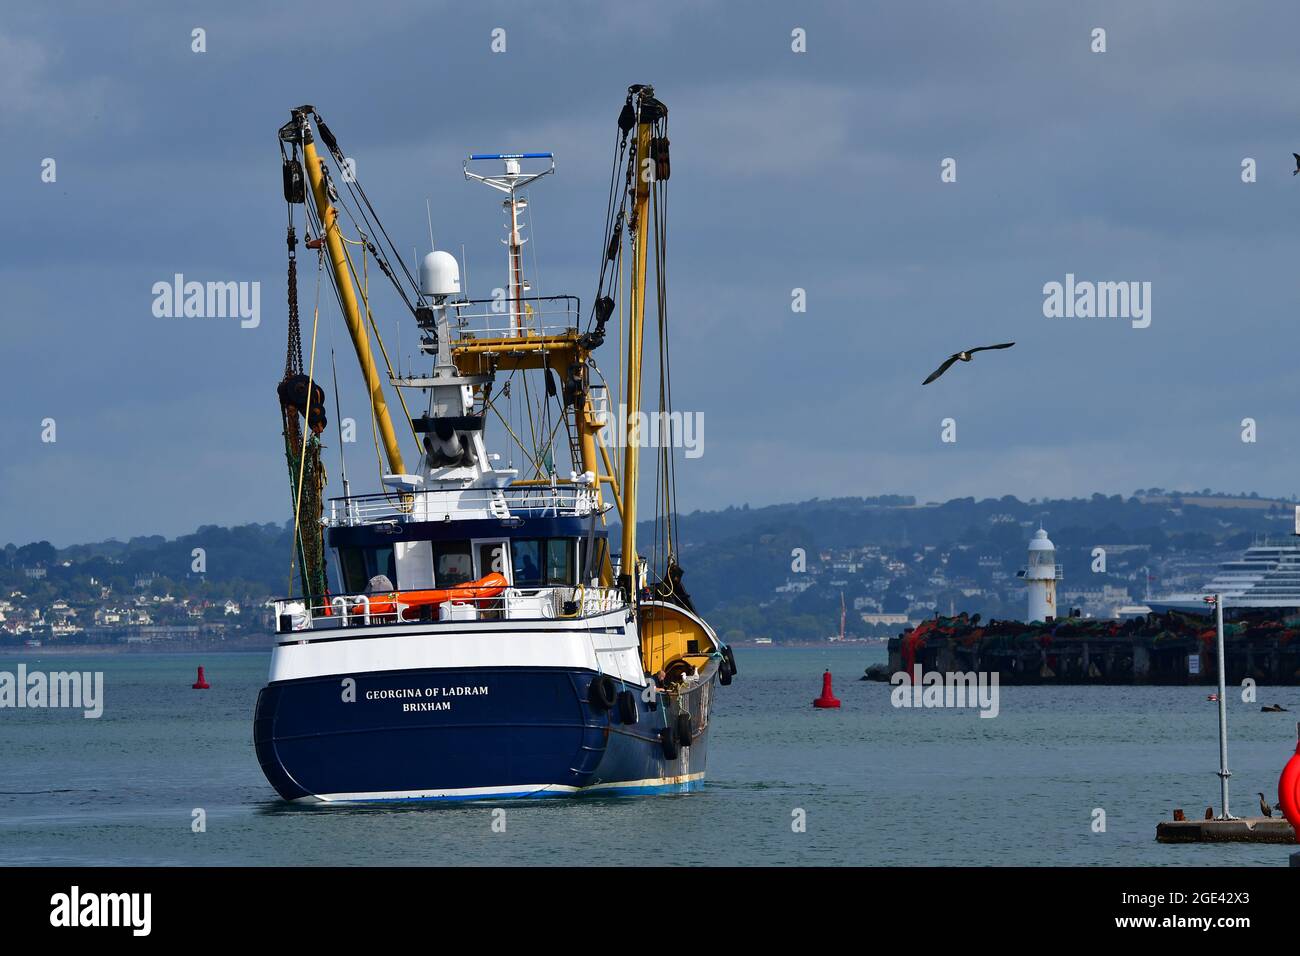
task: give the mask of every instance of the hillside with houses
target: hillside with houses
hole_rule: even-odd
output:
[[[818,500],[756,508],[746,506],[681,515],[683,582],[698,607],[730,641],[804,642],[837,639],[843,606],[846,639],[884,639],[929,616],[966,611],[988,618],[1020,619],[1026,604],[1020,577],[1030,536],[1040,524],[1050,529],[1064,573],[1058,589],[1059,605],[1092,617],[1109,617],[1141,602],[1148,592],[1197,588],[1221,560],[1263,539],[1292,541],[1295,502],[1247,496],[1141,489],[1135,495],[1024,501],[1011,497],[921,503],[904,496]],[[206,526],[176,539],[152,536],[56,548],[47,542],[5,545],[0,563],[0,646],[243,641],[269,637],[272,625],[265,602],[290,592],[290,531],[284,526],[266,524],[235,527]]]

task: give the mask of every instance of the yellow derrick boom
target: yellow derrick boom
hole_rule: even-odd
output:
[[[629,423],[637,423],[640,411],[647,255],[650,226],[648,211],[650,184],[644,172],[649,155],[653,128],[652,121],[643,115],[637,126],[636,150],[633,168],[636,175],[634,212],[632,217],[633,241],[633,258],[630,294],[627,365],[627,386],[625,394],[626,418]],[[638,563],[636,547],[637,496],[639,476],[639,436],[633,432],[626,436],[622,477],[622,520],[621,578],[629,594],[636,595],[638,583]]]
[[[375,421],[391,472],[397,474],[405,474],[405,467],[390,416],[378,372],[372,354],[367,330],[363,322],[350,273],[347,255],[338,224],[338,212],[330,202],[323,162],[308,131],[304,129],[303,158],[323,232],[332,272],[338,290],[344,318],[364,377]]]

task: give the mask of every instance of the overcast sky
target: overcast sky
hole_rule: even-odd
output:
[[[502,214],[492,194],[463,180],[459,161],[472,150],[554,150],[559,172],[532,191],[538,292],[593,294],[612,132],[628,83],[651,82],[670,109],[673,168],[669,255],[676,405],[704,414],[705,453],[678,473],[683,509],[894,492],[921,498],[1082,495],[1155,486],[1293,494],[1300,461],[1294,350],[1300,186],[1291,152],[1300,150],[1299,7],[1257,3],[652,3],[326,3],[11,4],[0,24],[0,266],[4,307],[0,393],[0,543],[45,538],[58,544],[289,517],[276,396],[284,349],[284,221],[276,131],[296,104],[313,102],[335,131],[399,248],[427,247],[426,198],[440,245],[466,248],[472,294],[500,285]],[[232,319],[156,319],[151,286],[177,273],[196,280],[261,282],[261,326],[248,330]],[[1045,318],[1043,286],[1072,274],[1080,281],[1151,282],[1149,328],[1121,319]],[[347,414],[365,421],[358,376],[341,326],[329,312]],[[953,350],[1012,339],[1016,348],[982,355],[923,389],[919,382]],[[376,300],[383,328],[396,329],[394,300]],[[955,418],[957,442],[941,442],[942,419]],[[806,289],[807,312],[791,311],[792,289]],[[506,53],[491,52],[492,29],[506,30]],[[191,52],[193,28],[206,30],[206,53]],[[792,29],[806,29],[806,53],[792,52]],[[1258,182],[1242,183],[1242,161],[1255,159]],[[943,159],[956,159],[956,182],[941,182]],[[1246,417],[1257,421],[1257,442],[1240,440]],[[42,442],[42,420],[55,419],[57,441]],[[1092,52],[1094,28],[1105,29],[1106,52]],[[56,160],[56,182],[41,181],[46,158]]]

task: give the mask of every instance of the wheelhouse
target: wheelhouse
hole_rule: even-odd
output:
[[[327,538],[334,562],[335,578],[342,593],[364,593],[377,575],[386,576],[396,590],[452,588],[485,578],[494,573],[504,575],[509,586],[528,590],[552,587],[597,586],[595,570],[608,552],[608,531],[590,527],[590,522],[571,519],[515,519],[513,526],[503,527],[501,522],[412,523],[395,529],[369,525],[331,529]]]

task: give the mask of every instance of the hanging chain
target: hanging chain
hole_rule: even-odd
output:
[[[287,291],[288,317],[288,338],[286,354],[285,378],[301,373],[303,366],[301,335],[299,319],[297,288],[296,234],[292,223],[288,226],[287,237],[288,252]]]

